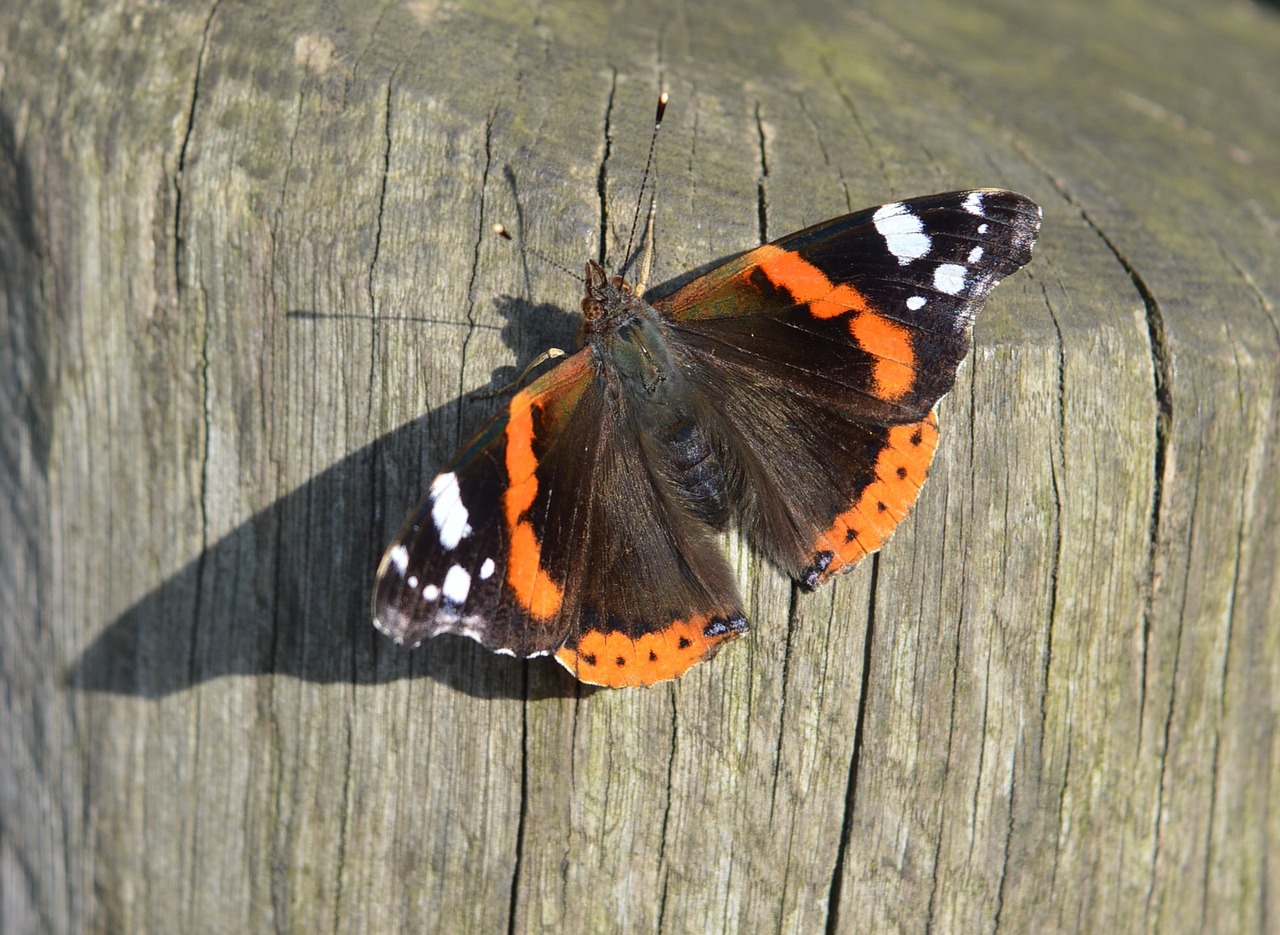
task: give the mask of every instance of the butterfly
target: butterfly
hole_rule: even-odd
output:
[[[608,687],[646,685],[677,677],[748,630],[735,578],[716,537],[734,523],[756,548],[807,590],[823,585],[881,547],[917,499],[939,437],[934,405],[953,385],[957,367],[969,351],[973,318],[995,285],[1030,261],[1042,214],[1035,202],[1012,191],[977,188],[899,201],[834,218],[748,251],[650,303],[640,287],[586,262],[578,350],[519,391],[449,462],[391,542],[377,570],[372,606],[374,626],[397,642],[415,646],[438,633],[461,633],[497,653],[521,657],[552,655],[579,681]]]

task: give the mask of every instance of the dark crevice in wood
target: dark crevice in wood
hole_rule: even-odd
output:
[[[392,143],[392,110],[395,73],[394,70],[387,81],[384,104],[384,144],[380,172],[378,204],[374,227],[375,238],[366,276],[366,291],[371,312],[376,317],[376,298],[374,284],[376,269],[380,256],[384,216],[389,177]]]
[[[1079,215],[1121,266],[1143,301],[1157,413],[1154,429],[1153,487],[1151,509],[1148,522],[1147,552],[1143,602],[1142,679],[1139,688],[1138,715],[1138,737],[1143,737],[1146,712],[1146,692],[1149,673],[1150,646],[1153,624],[1156,569],[1164,495],[1164,485],[1173,416],[1171,385],[1171,365],[1163,311],[1144,277],[1077,199],[1063,180],[1045,166],[1024,146],[1015,139],[1013,146],[1029,163],[1042,173],[1052,186]]]
[[[1173,413],[1169,352],[1163,314],[1158,301],[1143,277],[1119,247],[1101,228],[1064,187],[1060,191],[1076,208],[1087,225],[1093,230],[1124,270],[1144,304],[1152,366],[1157,415],[1154,431],[1155,439],[1152,504],[1149,520],[1143,624],[1143,674],[1139,707],[1139,737],[1143,724],[1147,670],[1153,626],[1156,569],[1164,494],[1165,471],[1167,462]]]
[[[691,203],[695,203],[699,191],[698,184],[700,173],[695,171],[698,164],[698,148],[700,125],[700,111],[698,104],[697,90],[695,86],[690,93],[690,101],[692,112],[692,125],[689,138],[688,156],[685,167],[689,177]]]
[[[676,700],[677,696],[673,686],[667,693],[671,706],[671,745],[668,758],[666,784],[666,800],[658,836],[659,848],[657,858],[657,865],[662,874],[661,886],[658,899],[656,931],[662,932],[670,877],[670,867],[667,863],[666,852],[672,800],[676,793],[676,763],[678,728],[678,710]]]
[[[274,315],[280,307],[279,297],[277,291],[280,246],[290,179],[295,157],[295,146],[301,123],[305,93],[301,88],[296,98],[293,125],[289,133],[287,153],[282,174],[279,199],[271,228],[271,232],[269,277],[267,283],[271,298],[270,313]]]
[[[389,11],[399,8],[399,4],[392,0],[387,0],[381,6],[366,34],[366,40],[353,57],[353,63],[344,84],[341,100],[343,110],[351,105],[351,89],[357,85],[361,69],[370,54],[376,54],[377,50],[385,48],[385,42],[380,40],[382,25]]]
[[[1182,600],[1178,610],[1173,652],[1173,666],[1169,680],[1170,688],[1158,757],[1158,775],[1153,822],[1154,826],[1151,856],[1149,861],[1150,873],[1145,900],[1145,909],[1148,919],[1152,918],[1152,904],[1159,875],[1166,785],[1169,770],[1168,753],[1171,741],[1173,721],[1176,712],[1179,686],[1184,681],[1181,672],[1183,639],[1187,616],[1188,582],[1191,575],[1190,563],[1194,550],[1199,493],[1201,489],[1202,447],[1197,447],[1195,468],[1191,480],[1192,501],[1188,510],[1189,525],[1184,556],[1187,562],[1182,569],[1183,579],[1181,583]]]
[[[658,901],[658,910],[656,922],[655,931],[659,933],[663,933],[667,898],[669,889],[670,877],[670,867],[663,869],[660,891]]]
[[[343,766],[342,799],[340,810],[334,867],[335,890],[332,909],[333,915],[333,932],[341,931],[343,927],[345,900],[344,883],[347,873],[345,861],[349,831],[349,825],[352,815],[352,785],[355,779],[355,770],[353,766],[353,722],[354,698],[346,705],[345,724],[345,762]]]
[[[210,388],[210,367],[209,334],[211,326],[207,295],[202,301],[203,328],[200,336],[199,359],[198,367],[201,387],[201,421],[203,434],[200,458],[198,501],[200,514],[200,549],[196,562],[192,628],[187,667],[188,685],[196,685],[198,680],[198,635],[200,628],[206,574],[210,549],[209,537],[210,519],[208,499],[210,480],[210,449],[213,425],[212,404]]]
[[[758,231],[760,242],[765,243],[769,242],[768,225],[767,186],[770,170],[767,149],[767,142],[765,129],[762,121],[760,101],[755,101],[754,112],[759,151],[759,175],[757,185],[757,199]]]
[[[820,61],[823,71],[850,116],[852,122],[865,142],[868,154],[874,159],[879,173],[892,192],[887,168],[875,144],[875,138],[867,129],[859,111],[851,97],[846,92],[842,84],[836,76],[828,59],[824,56]],[[848,210],[856,210],[851,202]]]
[[[966,861],[972,863],[974,859],[973,849],[978,835],[972,833],[972,825],[976,820],[981,804],[982,778],[984,771],[987,752],[986,744],[979,744],[976,753],[976,761],[974,770],[975,780],[971,786],[970,810],[971,832],[969,836],[969,850]],[[987,727],[990,719],[991,647],[988,642],[984,677],[981,721],[976,732],[979,736],[987,736]]]
[[[280,232],[284,224],[284,206],[288,199],[289,179],[293,169],[294,149],[302,122],[302,102],[307,93],[300,88],[293,109],[293,126],[289,131],[289,145],[280,182],[280,199],[275,208],[275,218],[271,224],[270,264],[268,285],[271,295],[270,315],[280,308],[280,298],[276,288],[279,278]],[[275,541],[271,554],[273,587],[271,587],[271,644],[266,662],[266,671],[275,672],[284,636],[284,534],[278,523],[273,530]],[[275,738],[275,751],[284,749],[280,739],[280,727],[273,702],[275,682],[269,679],[267,689],[272,731]],[[370,489],[376,489],[376,476],[371,472],[375,464],[370,461]],[[376,355],[370,355],[370,386],[372,386],[372,369]],[[268,406],[262,407],[262,418],[266,418]],[[369,393],[369,405],[372,406],[372,393]],[[273,761],[279,766],[279,756]],[[371,548],[377,547],[375,543],[370,543]]]
[[[956,728],[956,712],[959,706],[958,696],[963,619],[958,619],[955,625],[949,705],[948,730],[942,777],[939,781],[939,788],[945,787],[948,778]],[[932,931],[937,912],[938,889],[941,882],[939,869],[943,839],[942,828],[943,819],[940,815],[932,858],[930,891],[926,913],[926,931]],[[967,564],[961,563],[962,580],[960,584],[961,593],[968,593]],[[970,449],[970,459],[974,450],[971,438]],[[970,424],[972,429],[972,399]],[[944,531],[944,542],[948,539]],[[974,382],[970,381],[971,390]]]
[[[287,758],[281,721],[276,703],[275,689],[281,682],[274,678],[264,679],[266,691],[266,702],[263,710],[270,719],[270,728],[273,744],[269,758],[271,782],[271,800],[276,815],[285,814],[287,805],[291,797],[286,789]],[[288,861],[280,846],[281,830],[277,829],[271,840],[270,876],[268,886],[269,899],[274,919],[283,920],[289,918],[288,881],[280,869]],[[276,565],[278,582],[281,562],[283,536],[277,531]],[[281,621],[279,606],[278,601],[272,607],[273,621]],[[276,626],[276,640],[280,639],[283,633],[281,626]],[[274,672],[275,657],[272,662]]]
[[[1010,870],[1009,864],[1015,827],[1016,792],[1017,786],[1017,748],[1015,747],[1012,759],[1008,788],[1009,802],[1005,837],[996,896],[996,904],[993,916],[992,933],[1000,932],[1005,899],[1005,892]]]
[[[1243,556],[1246,545],[1245,531],[1249,513],[1249,463],[1246,459],[1241,473],[1235,550],[1231,581],[1227,595],[1224,642],[1221,672],[1219,677],[1218,714],[1213,729],[1212,752],[1212,766],[1209,777],[1209,799],[1206,814],[1202,888],[1204,898],[1201,907],[1200,931],[1208,931],[1207,914],[1210,894],[1212,890],[1211,871],[1217,865],[1213,833],[1221,770],[1221,725],[1227,722],[1226,699],[1230,677],[1233,639],[1235,632],[1237,601],[1243,586]],[[1237,376],[1238,397],[1237,403],[1243,417],[1247,401],[1243,389],[1238,343],[1232,339],[1230,325],[1226,324],[1228,346],[1232,347]]]
[[[802,93],[796,95],[800,112],[808,123],[814,139],[815,145],[822,159],[824,166],[828,169],[833,169],[829,152],[823,140],[821,125],[810,112],[806,98]],[[844,194],[845,208],[847,212],[854,210],[847,180],[841,168],[835,167],[836,177]]]
[[[872,555],[869,588],[869,598],[862,658],[862,668],[853,746],[848,769],[840,836],[829,887],[825,933],[831,935],[840,931],[840,907],[846,858],[851,842],[855,810],[857,802],[856,795],[869,699],[878,587],[880,558],[877,553]]]
[[[4,814],[0,812],[0,860],[5,867],[5,888],[1,905],[6,918],[24,919],[23,910],[39,919],[40,926],[32,931],[53,932],[59,928],[42,893],[45,875],[39,862],[39,852],[34,848],[24,848],[8,843],[18,841],[18,835],[4,820]],[[109,906],[111,902],[100,878],[95,877],[93,894],[100,906]],[[96,921],[104,923],[101,930],[109,931],[119,922],[104,911]],[[83,793],[88,799],[88,788]]]
[[[372,407],[377,396],[375,389],[379,352],[378,310],[374,282],[376,268],[379,260],[390,165],[392,141],[391,119],[395,71],[393,70],[387,81],[383,110],[384,130],[384,142],[380,172],[378,202],[374,226],[375,239],[366,277],[366,292],[370,315],[371,349],[368,374],[369,424],[373,424]],[[381,457],[382,439],[374,438],[371,443],[368,464],[370,489],[381,494],[382,482]],[[381,495],[372,498],[370,555],[377,556],[382,548],[383,532],[380,511]]]
[[[529,666],[526,662],[523,668],[524,699],[521,706],[521,766],[519,814],[516,831],[514,855],[511,877],[508,916],[508,935],[516,935],[521,929],[518,924],[520,883],[523,861],[530,798],[529,781],[529,725],[528,720],[530,697]]]
[[[1213,833],[1218,795],[1218,782],[1220,774],[1220,732],[1215,724],[1212,745],[1212,766],[1208,776],[1209,790],[1204,835],[1204,855],[1202,863],[1200,916],[1198,930],[1202,932],[1212,931],[1212,927],[1208,925],[1208,910],[1212,887],[1211,874],[1216,865]],[[1220,699],[1220,717],[1222,700],[1225,695],[1225,684]]]
[[[602,131],[604,146],[597,172],[597,186],[599,230],[597,256],[596,260],[603,267],[606,262],[608,239],[608,165],[612,148],[612,114],[617,88],[618,72],[616,68],[611,71],[611,81],[604,114]],[[627,262],[625,256],[620,263]]]
[[[769,809],[769,820],[772,824],[777,799],[779,778],[782,772],[780,765],[783,761],[783,745],[786,732],[786,717],[787,701],[790,696],[788,675],[792,654],[794,634],[797,628],[798,600],[799,587],[791,582],[787,620],[787,630],[782,659],[781,684],[782,688],[780,700],[775,741],[774,761],[776,766],[772,773],[772,785]]]
[[[1225,261],[1233,268],[1254,295],[1265,316],[1270,324],[1272,333],[1278,347],[1280,347],[1280,322],[1277,318],[1276,309],[1250,273],[1237,261],[1236,257],[1219,243],[1219,248]]]
[[[203,329],[200,339],[199,366],[202,399],[201,408],[203,438],[200,459],[198,500],[200,513],[200,550],[196,565],[193,605],[193,631],[187,662],[188,684],[196,684],[198,634],[209,550],[210,519],[208,502],[212,421],[209,379],[209,336],[210,326],[208,302],[202,303]],[[191,100],[174,182],[175,199],[174,210],[174,285],[176,300],[180,305],[184,289],[182,270],[185,242],[182,230],[182,187],[188,149],[194,130],[195,115],[200,94],[200,84],[212,23],[221,0],[215,0],[204,25],[192,83]]]
[[[200,86],[212,23],[222,0],[214,0],[202,32],[200,47],[197,54],[188,112],[182,141],[179,151],[178,164],[173,183],[175,192],[174,215],[174,280],[175,290],[180,296],[184,285],[182,262],[185,240],[182,228],[182,213],[183,179],[189,146],[194,130],[195,117],[200,95]]]
[[[1038,753],[1043,752],[1049,728],[1049,712],[1048,707],[1059,601],[1060,577],[1065,546],[1063,532],[1064,508],[1062,494],[1065,483],[1065,461],[1067,449],[1067,425],[1065,391],[1066,377],[1066,344],[1059,319],[1043,283],[1041,285],[1042,296],[1057,338],[1057,402],[1058,414],[1057,437],[1057,452],[1051,455],[1049,463],[1054,503],[1052,563],[1049,572],[1049,589],[1041,670],[1040,699],[1040,723],[1037,741]],[[1064,772],[1059,795],[1066,786],[1066,775]],[[1046,777],[1041,776],[1040,781],[1046,781]]]
[[[487,231],[485,224],[488,184],[492,166],[492,135],[496,112],[496,104],[488,113],[485,124],[484,147],[484,161],[479,184],[479,203],[477,213],[476,233],[473,242],[470,269],[466,291],[466,308],[467,332],[462,341],[458,374],[458,395],[460,400],[455,415],[455,433],[460,443],[466,436],[463,431],[463,416],[465,407],[461,402],[466,397],[465,386],[468,370],[468,363],[472,340],[477,331],[476,310],[476,285],[479,275],[482,243]],[[514,190],[514,177],[510,176],[508,180]]]

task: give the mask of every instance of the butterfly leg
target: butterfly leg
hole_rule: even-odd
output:
[[[469,397],[472,401],[492,398],[503,394],[522,385],[534,369],[549,360],[564,357],[567,353],[562,349],[553,347],[543,352],[528,365],[515,380],[495,390],[485,393],[473,394]]]

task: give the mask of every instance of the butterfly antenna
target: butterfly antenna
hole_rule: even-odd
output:
[[[639,297],[643,295],[648,286],[654,252],[654,232],[657,194],[656,188],[651,197],[646,226],[640,271],[634,290],[635,295]]]
[[[631,228],[623,258],[624,264],[629,259],[640,215],[641,205],[655,150],[658,133],[662,123],[669,97],[668,93],[664,91],[659,96],[655,118],[655,124],[651,140],[639,190]]]
[[[527,251],[543,262],[564,273],[580,283],[585,283],[583,277],[573,272],[563,265],[536,248],[521,240],[515,239],[502,223],[495,223],[492,227],[493,232],[500,237],[519,246],[522,250]]]

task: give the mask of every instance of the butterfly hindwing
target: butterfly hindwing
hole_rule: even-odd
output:
[[[424,639],[449,631],[472,637],[491,650],[526,656],[553,652],[568,634],[562,609],[570,568],[547,543],[571,538],[573,531],[548,525],[545,501],[547,493],[538,483],[558,469],[554,459],[539,461],[534,450],[535,435],[560,441],[576,416],[593,417],[591,367],[584,351],[547,373],[517,395],[455,457],[447,469],[434,478],[426,495],[388,547],[378,570],[373,599],[374,625],[397,641],[416,646]],[[535,514],[538,494],[544,495],[543,514]],[[552,518],[559,523],[572,523],[572,513]]]
[[[379,569],[374,592],[374,624],[398,641],[414,645],[441,632],[461,633],[494,650],[524,657],[551,653],[581,681],[607,685],[647,684],[677,676],[747,629],[731,572],[714,542],[714,530],[694,515],[669,488],[625,405],[605,392],[591,348],[585,348],[517,394],[432,483],[427,495],[389,547]]]
[[[710,527],[668,481],[662,459],[670,449],[646,445],[634,411],[621,401],[598,426],[599,440],[592,460],[589,488],[579,491],[585,511],[585,528],[578,552],[582,575],[572,598],[579,611],[556,658],[581,681],[610,686],[646,684],[675,677],[746,631],[747,625],[733,576]]]
[[[973,315],[999,280],[1027,263],[1039,224],[1039,209],[1022,195],[998,190],[975,190],[914,199],[833,219],[756,249],[696,279],[654,305],[672,325],[673,337],[699,390],[717,411],[716,431],[734,483],[738,519],[757,545],[802,583],[814,587],[881,546],[914,502],[932,459],[937,433],[933,405],[953,385],[956,367],[968,352]]]

